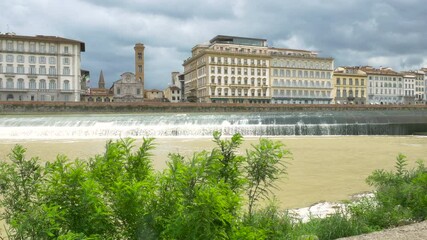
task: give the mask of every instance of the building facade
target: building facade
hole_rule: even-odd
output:
[[[12,33],[0,34],[0,101],[80,101],[81,89],[81,52],[85,52],[85,45],[83,42],[60,37],[39,35],[35,36],[23,36]]]
[[[144,97],[147,101],[162,102],[164,101],[164,98],[163,91],[162,91],[155,89],[151,89],[149,90],[145,90],[144,93]]]
[[[359,69],[358,67],[338,67],[333,74],[333,93],[334,103],[339,104],[354,104],[361,105],[366,104],[367,83],[368,81],[367,74]]]
[[[181,96],[181,92],[180,88],[174,85],[172,85],[165,89],[163,92],[164,97],[167,101],[175,103],[183,101],[182,100]]]
[[[360,69],[367,74],[368,80],[368,97],[367,102],[370,104],[404,104],[404,86],[403,75],[399,73],[394,71],[390,68],[381,68],[377,69],[370,66],[359,67]]]
[[[121,79],[120,79],[115,82],[114,83],[112,87],[114,96],[114,102],[143,102],[144,99],[143,84],[141,81],[136,79],[135,74],[134,74],[130,72],[126,72],[121,75]]]
[[[316,52],[300,50],[269,48],[268,53],[271,57],[271,75],[270,77],[272,82],[271,86],[272,98],[271,103],[298,104],[330,104],[333,98],[332,95],[333,86],[332,82],[333,68],[333,58],[322,58],[318,57]]]
[[[333,58],[318,58],[316,53],[311,51],[287,49],[268,47],[265,39],[225,36],[219,35],[212,39],[209,44],[196,45],[192,50],[192,56],[184,61],[184,77],[185,81],[184,94],[187,101],[221,103],[327,103],[331,102]]]
[[[426,86],[424,78],[425,78],[425,72],[423,71],[416,71],[414,72],[415,76],[415,104],[420,104],[418,105],[426,104],[426,99],[425,92]]]

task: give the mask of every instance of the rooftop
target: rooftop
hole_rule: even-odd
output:
[[[242,37],[234,36],[218,35],[209,41],[212,44],[216,43],[229,44],[243,45],[254,46],[267,47],[267,41],[266,39],[254,38]]]
[[[80,44],[81,51],[84,52],[85,50],[85,43],[80,41],[61,37],[55,36],[41,35],[31,36],[17,35],[14,33],[0,33],[0,39],[13,40],[33,41],[38,42],[42,42],[40,41],[46,42],[61,43]]]

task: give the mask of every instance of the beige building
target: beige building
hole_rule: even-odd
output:
[[[222,103],[309,103],[314,104],[331,102],[333,58],[317,58],[317,53],[310,51],[267,47],[267,39],[249,38],[219,35],[212,39],[209,44],[196,45],[192,50],[192,56],[184,61],[184,94],[187,101]]]
[[[143,85],[143,83],[135,78],[135,74],[134,74],[130,72],[126,72],[121,75],[121,79],[117,80],[113,85],[112,90],[113,88],[114,98],[114,102],[143,102],[144,98]]]
[[[153,89],[149,90],[145,90],[144,92],[144,96],[147,101],[151,101],[162,102],[164,101],[164,98],[163,91],[161,91],[156,89]]]
[[[265,39],[246,38],[223,36],[216,36],[207,44],[196,45],[192,50],[192,56],[183,62],[184,72],[185,90],[184,94],[187,101],[193,102],[232,103],[269,103],[271,99],[270,91],[269,66],[270,57],[268,54],[268,47]]]
[[[367,74],[359,69],[359,67],[338,67],[333,74],[333,78],[334,88],[333,93],[334,103],[339,104],[366,104],[367,83],[368,81]]]
[[[320,58],[316,52],[303,50],[269,48],[268,53],[271,57],[270,73],[272,98],[272,103],[297,104],[330,104],[332,101],[332,91],[333,87],[332,82],[334,63],[332,58]]]
[[[83,42],[54,36],[44,36],[40,35],[32,36],[23,36],[12,33],[0,34],[0,101],[80,101],[81,87],[81,52],[85,52],[85,45]]]

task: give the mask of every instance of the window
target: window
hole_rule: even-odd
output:
[[[46,48],[44,43],[41,43],[39,47],[39,51],[42,53],[45,53],[46,52]]]
[[[69,60],[71,59],[67,58],[63,58],[63,64],[65,65],[69,65],[70,61]]]
[[[1,63],[0,66],[0,73],[3,73],[3,67]]]
[[[340,82],[340,78],[337,78],[336,80],[336,84],[338,85],[342,84]]]
[[[56,67],[52,66],[50,67],[49,68],[49,75],[56,75]]]
[[[18,79],[17,88],[20,89],[24,89],[24,79]]]
[[[39,89],[46,89],[46,81],[43,79],[42,78],[39,82]]]
[[[39,74],[46,74],[46,67],[44,66],[40,66],[39,70]]]
[[[349,78],[349,85],[353,85],[353,79],[351,78]]]
[[[36,63],[36,57],[34,56],[29,56],[29,63],[34,64]]]
[[[3,60],[3,56],[4,55],[0,54],[0,62],[4,61]],[[1,43],[0,42],[0,44],[1,44]]]
[[[39,57],[39,63],[42,64],[46,64],[46,57],[42,56],[43,57]]]
[[[141,89],[139,88],[138,87],[136,93],[137,91],[137,95],[140,95],[141,93]]]
[[[18,47],[18,51],[23,52],[24,50],[24,46],[23,42],[18,42],[18,46],[16,47]]]
[[[121,92],[119,87],[118,89],[117,87],[117,94],[122,94],[119,92]]]
[[[12,41],[8,41],[7,44],[6,49],[9,51],[13,51],[14,50],[13,47],[13,42]]]
[[[29,82],[29,89],[36,89],[36,81],[33,79],[32,78]]]
[[[9,55],[6,56],[6,62],[13,62],[14,60],[14,56],[9,54]]]
[[[138,60],[142,60],[142,53],[140,52],[138,52]]]
[[[70,75],[70,68],[68,67],[64,67],[63,70],[63,75]]]
[[[35,65],[30,65],[29,70],[29,74],[36,74],[36,69]]]
[[[49,89],[56,89],[57,88],[56,85],[56,81],[54,80],[50,80],[49,83]]]
[[[7,79],[6,86],[6,88],[11,89],[15,88],[14,87],[14,83],[13,79]]]
[[[56,53],[56,46],[52,44],[49,46],[49,52],[52,53]]]
[[[70,84],[69,80],[65,80],[63,84],[63,89],[66,90],[70,90]]]
[[[14,73],[13,66],[12,64],[8,64],[6,67],[6,73]]]
[[[18,55],[17,58],[17,62],[20,63],[24,63],[25,60],[23,59],[25,59],[23,55]]]
[[[142,65],[138,65],[138,70],[141,74],[143,71]]]
[[[30,52],[36,52],[36,48],[35,43],[30,43]]]
[[[64,46],[64,53],[67,54],[69,53],[69,47],[68,46]]]
[[[56,58],[54,57],[49,57],[49,64],[55,64],[56,62]]]
[[[17,69],[17,73],[20,74],[24,74],[24,65],[18,65]]]

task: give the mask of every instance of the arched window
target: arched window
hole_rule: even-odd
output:
[[[18,78],[17,88],[20,89],[24,89],[24,79],[20,78],[19,80]]]
[[[46,80],[42,79],[39,81],[39,89],[46,89]]]
[[[70,84],[69,80],[65,80],[63,83],[63,89],[66,90],[70,90]]]
[[[56,85],[56,81],[54,80],[50,80],[49,83],[49,89],[56,89],[57,88]]]
[[[7,79],[6,86],[6,88],[11,89],[15,88],[14,87],[14,83],[13,79],[9,79],[11,78]]]
[[[29,89],[36,89],[36,81],[34,79],[30,79],[29,84]]]

